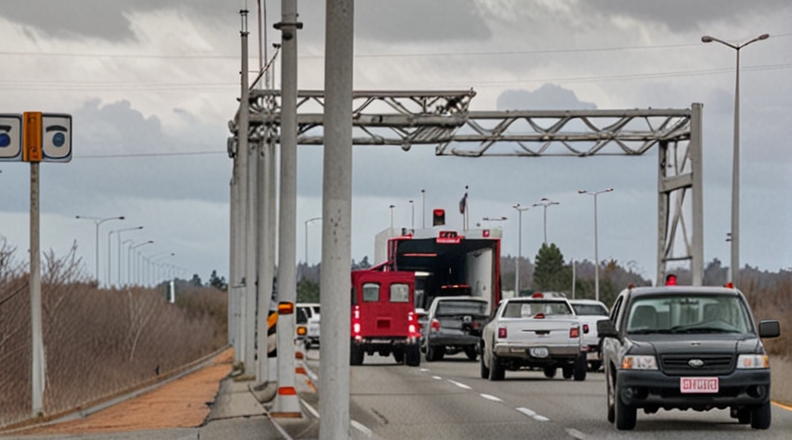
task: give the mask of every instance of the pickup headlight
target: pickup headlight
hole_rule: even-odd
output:
[[[622,364],[622,369],[627,370],[658,370],[657,362],[655,356],[649,355],[628,355],[623,357]]]
[[[755,354],[742,354],[738,356],[736,369],[766,369],[770,367],[769,362],[769,356],[765,355]]]

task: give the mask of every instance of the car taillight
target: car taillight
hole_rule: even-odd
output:
[[[570,327],[569,336],[571,338],[579,338],[580,334],[580,330],[579,327],[572,327],[571,329]]]
[[[439,331],[440,329],[440,324],[438,320],[433,318],[430,324],[430,329],[433,331]]]
[[[590,330],[589,325],[587,324],[583,324],[583,330],[584,334],[588,334]]]
[[[499,327],[498,330],[498,338],[500,338],[502,339],[507,337],[507,331],[506,327]]]
[[[362,339],[361,333],[360,306],[356,305],[353,310],[352,323],[352,336],[357,340]]]
[[[534,318],[532,319],[545,319],[545,315],[542,313],[538,313],[532,317]]]
[[[420,331],[416,316],[414,312],[408,312],[408,337],[411,343],[415,342],[416,340],[420,338]]]

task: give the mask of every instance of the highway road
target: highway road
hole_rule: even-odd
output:
[[[395,364],[391,358],[366,356],[363,366],[352,367],[351,394],[351,420],[364,433],[371,432],[371,438],[396,439],[610,439],[743,439],[747,438],[778,439],[792,439],[792,412],[773,406],[773,425],[766,431],[756,431],[731,419],[727,410],[715,410],[707,412],[660,411],[652,416],[639,412],[637,426],[634,431],[619,432],[606,420],[605,383],[602,373],[590,373],[583,383],[561,379],[560,374],[554,379],[546,379],[541,372],[507,372],[504,382],[492,382],[479,378],[479,363],[470,362],[461,354],[436,362],[423,362],[418,368]],[[318,371],[318,359],[308,362],[312,371]],[[308,359],[316,356],[317,351],[311,351]]]

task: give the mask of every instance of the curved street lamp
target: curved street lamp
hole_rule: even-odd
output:
[[[598,257],[598,240],[597,233],[598,235],[597,216],[597,195],[602,193],[613,192],[613,187],[598,191],[593,191],[579,190],[578,193],[592,195],[594,198],[594,230],[595,274],[595,299],[599,302],[599,265],[600,265]]]
[[[540,202],[532,205],[534,207],[543,206],[544,210],[544,219],[543,223],[544,235],[544,244],[547,245],[547,207],[554,205],[559,205],[559,202],[552,201],[547,198],[542,198]]]
[[[118,271],[117,275],[118,285],[120,285],[121,261],[121,232],[129,231],[134,230],[138,230],[143,228],[143,226],[137,226],[139,227],[126,228],[117,230],[113,230],[108,232],[108,249],[107,272],[106,270],[107,278],[107,282],[109,286],[111,283],[111,237],[113,233],[117,233],[118,245]]]
[[[309,219],[304,222],[305,224],[305,261],[306,267],[308,264],[308,226],[310,222],[322,220],[322,218],[320,217],[315,217]]]
[[[132,262],[131,255],[132,251],[137,248],[143,246],[154,243],[153,239],[148,241],[130,246],[128,250],[128,273],[127,271],[128,282],[131,286],[132,281],[131,260]],[[139,282],[139,277],[137,277],[135,282]],[[136,269],[139,269],[139,263],[138,265]]]
[[[702,36],[701,41],[704,43],[716,42],[736,50],[736,70],[734,116],[733,155],[732,189],[731,230],[730,238],[731,242],[731,258],[730,267],[731,281],[734,286],[738,287],[740,262],[739,261],[739,167],[739,150],[740,144],[739,139],[740,115],[739,117],[740,97],[740,50],[749,44],[769,38],[769,34],[764,33],[744,43],[736,45],[708,35]]]
[[[83,219],[90,220],[94,221],[96,230],[95,231],[95,256],[96,260],[95,265],[96,265],[95,274],[97,285],[99,284],[99,226],[103,223],[107,221],[114,220],[123,220],[126,218],[124,216],[112,217],[105,218],[82,216],[78,215],[74,217],[77,219]]]

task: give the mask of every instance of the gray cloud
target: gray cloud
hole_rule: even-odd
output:
[[[554,110],[577,109],[595,109],[598,107],[593,103],[583,102],[578,99],[574,91],[566,89],[554,84],[544,84],[535,91],[519,90],[506,90],[499,95],[496,106],[500,110]]]

